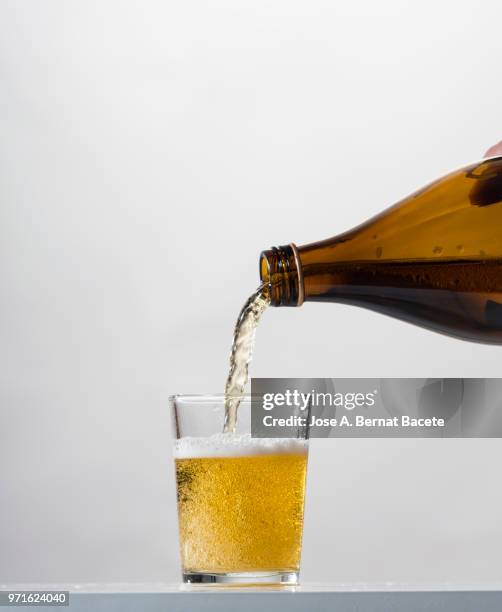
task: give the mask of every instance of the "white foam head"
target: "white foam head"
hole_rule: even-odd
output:
[[[186,437],[175,440],[174,455],[176,459],[191,458],[234,457],[279,454],[307,454],[308,442],[302,439],[284,438],[252,438],[250,434],[241,434],[221,433],[206,437]]]

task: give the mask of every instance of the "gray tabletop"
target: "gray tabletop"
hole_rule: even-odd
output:
[[[140,610],[144,612],[224,612],[229,611],[249,612],[259,610],[264,612],[297,611],[312,612],[330,610],[341,612],[412,612],[425,610],[433,612],[500,612],[502,608],[502,585],[477,587],[447,585],[421,586],[388,584],[384,585],[305,585],[301,587],[273,588],[199,587],[183,588],[177,585],[153,584],[127,585],[0,585],[1,591],[69,591],[69,605],[62,609],[77,611],[111,611],[124,612]],[[54,606],[35,606],[39,610],[55,610]]]

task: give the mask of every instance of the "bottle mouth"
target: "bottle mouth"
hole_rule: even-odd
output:
[[[260,256],[259,266],[260,276],[265,292],[269,298],[272,306],[290,306],[294,307],[299,306],[303,303],[304,297],[303,279],[301,263],[297,248],[294,244],[284,246],[273,247],[269,250],[263,251]]]

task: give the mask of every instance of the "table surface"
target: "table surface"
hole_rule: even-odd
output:
[[[147,612],[167,611],[174,612],[224,612],[229,611],[250,612],[258,610],[265,612],[287,612],[335,610],[339,612],[412,612],[425,610],[436,612],[500,612],[502,608],[502,584],[478,585],[460,585],[446,584],[424,585],[400,584],[307,584],[297,587],[194,587],[163,583],[140,583],[132,584],[0,584],[1,591],[15,591],[64,590],[70,592],[70,603],[66,610],[79,611],[104,611],[110,610],[124,612],[140,610]],[[36,606],[37,610],[55,610],[54,606]]]

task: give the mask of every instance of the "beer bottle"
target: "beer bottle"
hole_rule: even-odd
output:
[[[260,257],[260,275],[272,306],[299,306],[305,301],[336,302],[364,307],[461,339],[502,345],[502,157],[493,157],[455,171],[425,187],[354,229],[326,240],[298,247],[292,244],[263,251]]]

